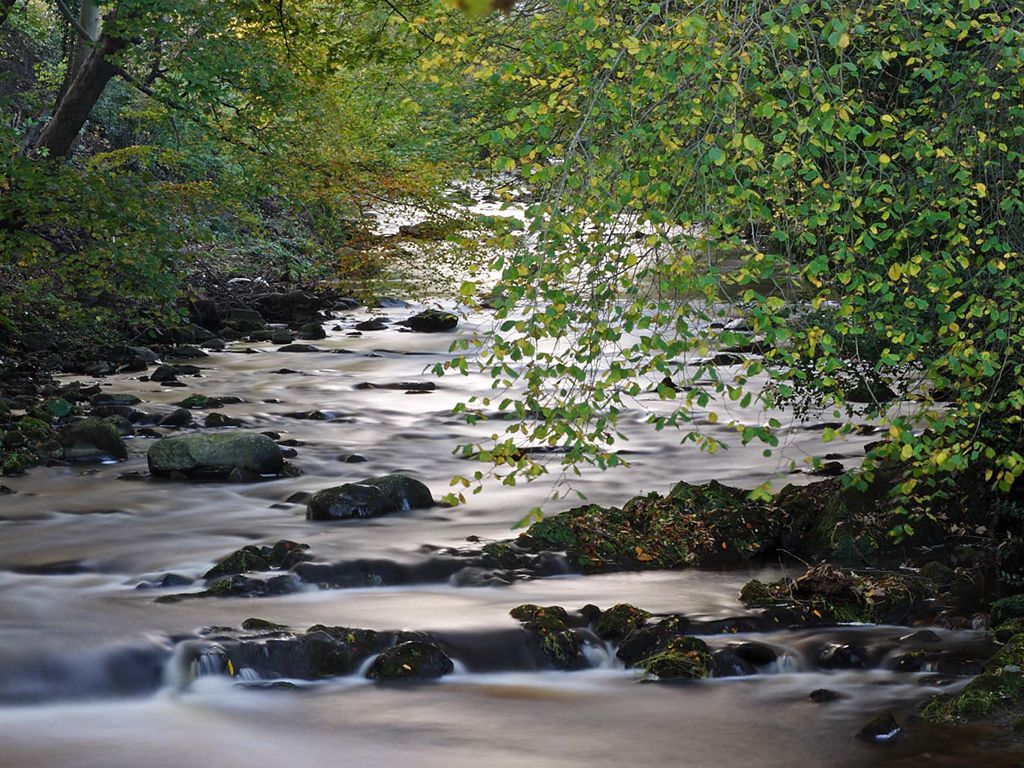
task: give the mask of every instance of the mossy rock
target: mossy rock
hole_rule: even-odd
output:
[[[284,464],[280,449],[272,439],[259,433],[249,432],[232,432],[180,436],[163,438],[154,443],[150,448],[147,455],[150,471],[157,476],[170,476],[174,475],[223,477],[230,475],[236,470],[243,470],[259,475],[275,475],[283,472]]]
[[[984,721],[1003,726],[1019,722],[1024,715],[1024,634],[1018,634],[1010,638],[1006,643],[986,664],[982,674],[972,680],[959,694],[939,696],[931,700],[921,712],[927,719],[935,721]]]
[[[524,625],[524,629],[531,635],[536,649],[543,659],[554,668],[567,670],[580,667],[582,663],[581,644],[577,635],[568,624],[568,615],[564,608],[557,606],[543,607],[525,603],[512,609],[509,614]]]
[[[429,487],[414,479],[398,473],[324,489],[314,494],[307,503],[307,520],[338,520],[376,517],[397,512],[431,507],[434,503]]]
[[[5,456],[0,467],[0,474],[7,476],[15,476],[23,474],[36,463],[28,454],[16,452]]]
[[[1014,618],[1002,623],[994,628],[994,635],[997,641],[1004,643],[1008,642],[1014,635],[1024,635],[1024,618]]]
[[[638,666],[645,670],[644,680],[696,680],[710,677],[713,669],[713,659],[706,649],[702,650],[697,648],[689,649],[682,647],[670,647],[639,662]]]
[[[523,623],[544,618],[551,618],[564,624],[568,624],[568,615],[565,609],[559,606],[550,606],[544,607],[532,604],[522,604],[511,609],[510,614],[511,617]]]
[[[454,671],[454,664],[441,648],[434,643],[422,641],[406,641],[386,649],[375,659],[366,674],[369,679],[380,681],[408,681],[437,679]]]
[[[772,515],[767,504],[749,500],[747,492],[712,482],[702,485],[678,483],[667,496],[652,494],[633,498],[621,508],[587,505],[575,508],[534,524],[520,541],[526,548],[563,550],[572,565],[585,572],[674,568],[730,561],[742,561],[775,549],[785,521]]]
[[[809,569],[797,579],[785,578],[767,585],[753,579],[741,589],[740,599],[748,608],[767,608],[766,617],[779,624],[827,623],[904,623],[921,607],[930,593],[928,582],[913,575],[890,572],[847,572],[823,563]]]
[[[49,423],[41,419],[29,416],[23,416],[15,422],[15,427],[30,440],[45,440],[51,435],[51,429]]]
[[[649,612],[628,604],[617,604],[600,615],[595,627],[595,632],[603,639],[617,641],[623,639],[633,631],[642,627],[651,615]]]
[[[628,666],[634,666],[644,659],[668,648],[672,643],[681,642],[690,624],[689,620],[683,616],[676,615],[666,617],[656,624],[649,624],[634,630],[621,642],[617,650],[617,656]]]
[[[127,446],[122,439],[118,428],[103,418],[92,416],[80,421],[74,422],[60,431],[58,439],[63,451],[64,458],[70,461],[97,461],[110,458],[124,461],[128,456]]]
[[[252,571],[265,571],[270,570],[270,565],[264,557],[260,549],[254,546],[250,545],[235,551],[220,561],[203,575],[204,579],[216,578],[236,574],[240,574]]]

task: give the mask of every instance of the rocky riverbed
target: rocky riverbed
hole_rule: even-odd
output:
[[[494,432],[496,420],[469,425],[452,414],[452,406],[490,384],[477,375],[436,380],[426,373],[458,335],[486,331],[488,315],[392,303],[368,310],[344,299],[275,295],[221,312],[183,337],[145,348],[105,351],[43,399],[11,400],[4,430],[4,494],[0,499],[0,733],[11,765],[249,765],[272,758],[307,764],[346,755],[350,764],[591,766],[624,763],[747,766],[753,757],[764,766],[1020,765],[1023,758],[1007,732],[932,722],[980,720],[1010,727],[1021,676],[1016,625],[1024,611],[1011,600],[989,613],[986,589],[964,543],[851,562],[850,555],[875,554],[879,534],[861,509],[839,536],[827,523],[847,501],[838,481],[785,473],[787,459],[824,458],[818,438],[826,422],[784,420],[782,453],[766,459],[757,446],[741,447],[722,423],[703,426],[732,446],[725,456],[700,454],[644,427],[639,411],[624,420],[626,470],[584,473],[577,483],[586,504],[546,504],[550,517],[521,535],[509,526],[550,494],[555,478],[513,487],[494,485],[461,507],[442,504],[451,477],[468,469],[454,448]],[[870,426],[828,447],[834,471],[856,466],[874,435]],[[770,502],[751,502],[743,491],[767,481],[794,486]],[[732,417],[752,421],[761,416],[733,406]],[[842,567],[816,565],[821,557],[843,560]]]

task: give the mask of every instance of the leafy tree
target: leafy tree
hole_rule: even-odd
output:
[[[823,408],[882,419],[890,437],[871,457],[908,464],[901,490],[906,508],[926,515],[942,491],[970,472],[1003,494],[1018,486],[1024,467],[1020,424],[1024,399],[1024,272],[1019,265],[1024,233],[1024,8],[1010,0],[846,0],[790,1],[559,0],[533,14],[519,51],[486,73],[487,85],[509,96],[503,122],[482,135],[498,169],[517,172],[539,191],[518,247],[501,259],[495,334],[481,340],[483,369],[493,374],[497,407],[516,416],[508,433],[491,444],[464,448],[507,469],[506,482],[545,471],[522,444],[563,445],[566,470],[584,462],[613,467],[617,419],[652,390],[664,402],[649,409],[653,427],[681,427],[683,439],[715,451],[721,444],[707,429],[726,402]],[[731,423],[741,441],[778,442],[778,422],[737,421]],[[755,344],[763,353],[732,369],[711,364],[715,351]],[[742,309],[744,323],[721,329],[723,303]],[[471,363],[464,357],[451,366],[466,371]]]

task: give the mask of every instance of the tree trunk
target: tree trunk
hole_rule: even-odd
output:
[[[62,158],[68,155],[74,142],[110,80],[119,72],[109,59],[127,44],[123,39],[103,34],[91,48],[83,63],[57,105],[52,116],[35,141],[34,148],[37,152],[44,151],[52,158]]]
[[[98,40],[100,36],[101,14],[99,5],[93,0],[82,0],[78,18],[79,23],[84,31],[88,34],[90,40],[85,40],[80,35],[76,35],[76,41],[71,59],[70,66],[69,82],[73,81],[74,77],[84,64],[93,45],[91,41]]]

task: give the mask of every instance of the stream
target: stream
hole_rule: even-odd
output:
[[[307,543],[318,560],[373,558],[414,565],[438,548],[466,546],[467,538],[508,539],[512,524],[539,503],[551,514],[571,505],[547,501],[554,477],[512,487],[493,483],[461,507],[411,511],[377,519],[327,523],[306,521],[305,505],[285,502],[291,495],[400,470],[428,484],[436,499],[447,493],[450,477],[476,469],[452,449],[495,430],[492,422],[469,426],[450,412],[456,403],[489,390],[490,381],[478,374],[446,377],[428,394],[355,387],[359,384],[431,380],[426,368],[446,358],[453,336],[485,330],[491,318],[472,313],[454,334],[406,333],[395,327],[349,336],[354,323],[376,315],[399,321],[419,308],[337,313],[316,353],[288,353],[270,344],[235,343],[194,363],[204,370],[180,389],[140,381],[138,373],[105,377],[103,391],[136,394],[147,412],[167,414],[190,392],[244,399],[220,410],[255,431],[275,431],[294,445],[303,475],[250,484],[159,481],[148,477],[145,454],[153,438],[129,438],[129,460],[115,464],[42,467],[4,482],[16,493],[0,497],[0,766],[88,768],[339,764],[349,766],[570,766],[665,765],[766,768],[1021,765],[1020,756],[980,752],[967,731],[957,736],[919,724],[896,744],[867,744],[853,736],[874,713],[889,708],[903,719],[919,700],[967,682],[924,672],[891,672],[882,661],[870,669],[823,671],[813,661],[825,643],[851,643],[876,649],[880,660],[896,652],[907,627],[853,626],[757,634],[780,658],[751,676],[677,684],[640,683],[638,671],[625,669],[610,646],[588,648],[589,670],[558,672],[529,668],[495,640],[519,628],[508,611],[522,602],[578,608],[628,602],[657,613],[681,613],[702,621],[745,615],[737,591],[752,576],[768,581],[802,567],[793,561],[745,569],[552,576],[501,586],[459,586],[440,580],[390,586],[316,590],[280,596],[154,602],[155,598],[184,588],[136,589],[169,572],[195,578],[230,552],[246,544],[272,544],[282,538]],[[226,675],[177,680],[171,648],[175,637],[208,626],[236,627],[253,615],[301,630],[315,624],[431,631],[454,647],[455,673],[431,684],[383,685],[352,675],[280,691],[245,688]],[[665,491],[676,481],[716,480],[745,488],[787,482],[788,460],[823,454],[819,426],[788,421],[782,451],[766,459],[760,445],[742,446],[723,423],[702,426],[732,447],[714,456],[678,444],[678,434],[651,431],[639,410],[623,419],[625,470],[585,470],[574,486],[595,503],[617,504],[642,491]],[[857,463],[871,434],[849,436],[826,447],[849,467]],[[983,632],[937,630],[945,647],[984,645]],[[841,700],[824,705],[809,702],[808,693],[821,687],[839,692]],[[297,420],[284,414],[314,409],[338,416],[336,421]],[[705,637],[712,648],[754,636]],[[355,452],[367,459],[361,464],[339,460]]]

